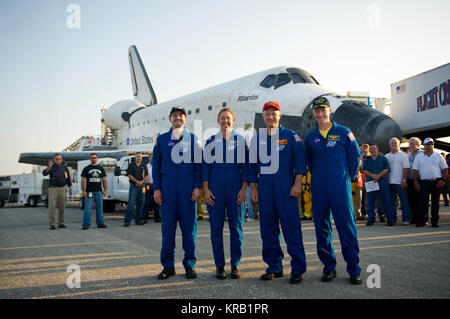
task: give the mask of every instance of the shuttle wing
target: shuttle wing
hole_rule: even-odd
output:
[[[114,158],[118,160],[123,157],[127,155],[127,151],[121,150],[119,151],[92,151],[70,152],[43,152],[21,153],[19,159],[19,163],[31,164],[38,165],[42,165],[46,166],[48,164],[48,160],[53,158],[55,154],[61,153],[63,157],[63,161],[67,166],[77,168],[77,162],[81,160],[88,160],[91,153],[94,152],[96,153],[98,158]]]
[[[133,45],[129,47],[128,54],[130,69],[131,80],[133,89],[133,94],[136,100],[148,106],[154,105],[158,103],[156,96],[147,74],[137,49],[136,46]]]

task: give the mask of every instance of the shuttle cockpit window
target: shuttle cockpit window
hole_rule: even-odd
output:
[[[285,73],[279,73],[277,76],[277,80],[274,88],[276,89],[283,85],[284,85],[290,82],[291,80],[289,74]]]
[[[280,74],[271,74],[267,76],[264,79],[259,85],[265,88],[269,88],[274,87],[274,89],[276,89],[282,86],[291,82],[291,80],[295,83],[305,83],[306,81],[298,74],[278,73]]]
[[[302,83],[310,83],[319,85],[315,78],[306,72],[296,68],[290,68],[286,70],[289,72],[287,73],[271,74],[265,77],[263,81],[259,85],[265,88],[269,88],[273,87],[276,89],[282,86],[291,82],[291,80],[293,84]]]
[[[297,83],[309,83],[313,84],[320,85],[318,81],[308,72],[298,68],[287,68],[286,71],[288,72],[292,79],[294,84]]]
[[[290,74],[292,79],[292,80],[294,84],[299,83],[306,83],[305,79],[302,78],[304,77],[302,77],[297,73],[292,73]]]
[[[276,78],[276,75],[274,74],[269,74],[260,84],[261,86],[265,88],[269,88],[273,86],[275,82]]]

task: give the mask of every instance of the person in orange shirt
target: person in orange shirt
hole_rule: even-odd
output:
[[[366,181],[366,177],[364,173],[360,171],[361,183],[361,204],[360,208],[361,212],[361,216],[365,219],[365,215],[367,215],[367,194],[364,185]],[[360,167],[362,167],[364,160],[367,156],[370,156],[369,149],[369,145],[364,143],[361,147],[362,154],[360,158]]]

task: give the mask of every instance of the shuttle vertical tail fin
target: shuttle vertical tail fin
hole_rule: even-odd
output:
[[[130,70],[131,79],[133,90],[133,94],[137,100],[144,104],[148,106],[154,105],[158,103],[156,96],[149,79],[146,71],[139,54],[135,45],[130,46],[128,51],[128,55]]]

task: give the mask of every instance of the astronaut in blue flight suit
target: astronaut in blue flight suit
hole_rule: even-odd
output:
[[[330,120],[331,108],[328,99],[324,97],[319,97],[314,100],[312,105],[313,113],[318,125],[306,136],[305,142],[308,164],[311,170],[311,188],[313,217],[317,240],[317,254],[324,265],[323,274],[321,278],[322,282],[331,282],[336,276],[336,258],[333,247],[332,228],[332,216],[338,232],[341,244],[343,257],[347,264],[347,270],[352,284],[361,284],[359,261],[359,249],[357,237],[357,231],[352,201],[351,188],[351,181],[355,180],[360,161],[361,151],[353,134],[349,129]]]
[[[235,119],[231,109],[223,107],[218,114],[218,122],[220,126],[220,131],[208,139],[204,148],[202,170],[202,176],[204,199],[207,204],[211,231],[211,240],[216,268],[216,278],[220,280],[227,278],[224,268],[225,264],[223,238],[224,217],[227,215],[230,233],[231,279],[240,279],[239,263],[242,257],[243,229],[245,210],[242,204],[246,199],[247,183],[247,148],[245,138],[234,131],[233,126]]]
[[[287,246],[287,250],[291,258],[291,272],[290,283],[295,284],[302,282],[302,275],[306,270],[306,260],[303,243],[298,203],[298,198],[301,193],[301,183],[303,175],[306,174],[306,160],[303,144],[295,132],[279,125],[281,114],[279,103],[271,101],[264,104],[263,109],[263,118],[266,128],[255,135],[252,139],[249,151],[249,178],[252,200],[259,203],[260,211],[260,230],[262,241],[262,256],[268,267],[260,279],[265,281],[275,279],[283,276],[283,269],[282,260],[284,255],[280,245],[280,223]]]
[[[160,257],[161,263],[164,267],[163,271],[159,274],[158,279],[166,279],[175,274],[175,258],[174,254],[176,229],[179,221],[182,234],[183,249],[185,253],[183,263],[186,273],[186,278],[193,279],[197,277],[194,267],[196,261],[195,252],[195,239],[197,223],[196,216],[196,202],[200,195],[201,179],[202,147],[197,137],[185,128],[186,116],[185,109],[178,107],[173,107],[170,113],[169,119],[172,125],[171,129],[167,132],[158,136],[153,152],[153,159],[152,174],[154,182],[154,200],[160,206],[162,238],[162,247]]]

